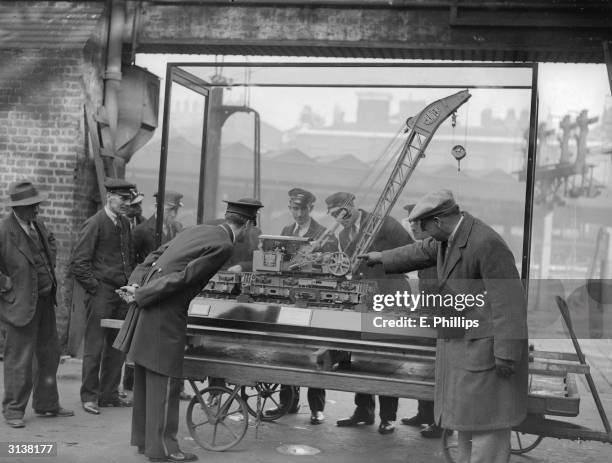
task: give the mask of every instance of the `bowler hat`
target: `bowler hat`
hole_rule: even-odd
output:
[[[23,181],[12,183],[9,187],[9,191],[10,200],[7,205],[11,207],[20,206],[26,206],[40,203],[46,199],[46,195],[39,193],[35,186],[29,181]]]
[[[356,196],[351,193],[345,192],[337,192],[327,197],[325,201],[329,210],[335,207],[344,207],[352,203]]]
[[[420,199],[410,213],[408,219],[411,222],[431,217],[444,215],[454,210],[458,210],[458,207],[450,190],[446,189],[442,189],[427,194]]]
[[[298,206],[303,206],[311,204],[315,202],[316,198],[312,193],[306,190],[299,188],[294,188],[289,190],[288,194],[290,199],[290,202]]]
[[[224,200],[227,204],[226,213],[234,213],[242,216],[252,221],[255,226],[256,224],[257,213],[260,208],[264,207],[262,203],[258,200],[253,198],[243,198],[236,201],[230,201]]]

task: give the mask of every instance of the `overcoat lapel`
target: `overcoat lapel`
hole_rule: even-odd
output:
[[[466,213],[462,222],[457,231],[450,250],[449,249],[447,259],[443,261],[442,274],[442,283],[447,280],[452,271],[462,258],[463,251],[466,245],[473,223],[473,218]]]
[[[35,265],[34,258],[32,254],[30,246],[27,243],[27,237],[24,230],[21,227],[13,215],[10,219],[11,221],[11,238],[17,249],[24,255],[31,265]]]

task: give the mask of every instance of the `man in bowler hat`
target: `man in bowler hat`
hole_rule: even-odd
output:
[[[8,205],[13,209],[0,223],[0,320],[6,331],[4,351],[4,397],[2,403],[3,415],[7,424],[15,429],[26,426],[23,418],[30,394],[33,390],[33,408],[38,415],[57,417],[73,416],[74,412],[60,407],[56,377],[60,355],[55,313],[57,282],[55,272],[56,247],[54,235],[46,229],[42,219],[38,216],[40,203],[46,199],[30,181],[20,181],[10,185]]]
[[[133,196],[135,185],[124,180],[109,178],[104,183],[106,190],[106,201],[103,208],[84,222],[73,252],[71,267],[73,275],[86,291],[86,321],[82,373],[82,383],[80,392],[83,410],[96,415],[100,413],[99,407],[120,407],[131,406],[131,401],[119,395],[118,389],[124,357],[122,353],[111,347],[116,333],[101,327],[100,322],[104,318],[124,319],[127,312],[127,304],[114,292],[120,287],[126,284],[133,267],[130,223],[124,215]]]
[[[328,212],[343,228],[339,235],[339,244],[343,252],[350,256],[355,252],[356,244],[365,225],[370,218],[370,214],[355,206],[355,197],[352,193],[344,192],[338,192],[326,198]],[[389,215],[385,219],[370,248],[376,250],[389,249],[414,242],[409,233],[399,222]],[[378,292],[382,294],[393,294],[397,291],[405,291],[410,292],[410,286],[402,275],[386,275],[382,269],[361,264],[357,270],[366,279],[376,280],[378,287]],[[375,405],[373,395],[358,393],[354,395],[356,408],[351,417],[336,421],[337,426],[355,426],[361,423],[373,424]],[[379,396],[380,412],[380,424],[378,430],[380,434],[389,434],[394,432],[398,401],[398,397]]]
[[[197,461],[197,456],[180,450],[177,439],[179,407],[179,394],[183,373],[184,348],[186,343],[187,311],[190,302],[202,289],[230,256],[235,240],[256,220],[257,212],[263,205],[257,200],[228,201],[224,224],[218,225],[198,225],[186,230],[148,255],[144,261],[136,267],[129,280],[129,284],[121,288],[134,301],[114,345],[128,354],[128,358],[134,362],[134,402],[131,443],[151,461]]]

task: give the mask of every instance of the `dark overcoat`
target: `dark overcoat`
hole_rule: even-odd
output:
[[[409,271],[437,265],[440,295],[485,294],[483,306],[454,312],[456,316],[478,322],[478,327],[465,330],[463,336],[450,339],[438,339],[436,359],[435,415],[442,427],[455,430],[478,431],[501,429],[517,425],[526,417],[528,366],[526,308],[526,298],[512,253],[501,237],[490,226],[464,212],[464,219],[457,230],[445,261],[442,254],[442,244],[431,238],[403,247],[382,252],[383,267],[388,272]],[[495,357],[515,361],[517,373],[508,378],[501,378],[495,374]]]
[[[413,243],[414,241],[406,229],[393,217],[387,216],[368,251],[381,251],[395,248]],[[410,285],[403,275],[387,275],[381,266],[368,267],[365,263],[361,262],[358,267],[357,274],[361,274],[364,279],[376,280],[378,284],[378,293],[393,294],[397,291],[406,291],[410,292]],[[360,235],[363,231],[364,225],[369,218],[370,214],[362,210],[361,211],[360,233],[352,242],[348,239],[350,230],[344,229],[340,232],[339,237],[340,248],[350,257],[353,253]]]
[[[227,225],[221,226],[199,225],[188,229],[179,234],[171,241],[149,254],[143,263],[139,264],[130,277],[129,284],[136,283],[142,285],[135,291],[135,303],[130,308],[125,322],[116,339],[114,347],[128,353],[128,359],[148,369],[166,376],[182,377],[184,349],[186,341],[187,311],[190,301],[196,296],[230,256],[233,245],[233,234]]]
[[[158,247],[156,244],[155,236],[156,228],[156,215],[154,215],[139,223],[132,231],[132,239],[134,251],[134,256],[136,264],[143,262],[147,255]],[[174,238],[179,233],[183,230],[183,226],[178,222],[173,222],[171,226],[165,234],[162,230],[161,244],[165,244]]]
[[[0,320],[17,327],[26,326],[32,319],[36,309],[38,298],[38,287],[37,272],[26,232],[22,229],[13,213],[9,213],[0,223],[0,276],[9,276],[12,283],[12,288],[6,291],[0,291]],[[37,217],[35,224],[51,266],[52,277],[55,283],[56,243],[53,234],[46,229],[42,220]],[[54,284],[54,289],[58,286]]]

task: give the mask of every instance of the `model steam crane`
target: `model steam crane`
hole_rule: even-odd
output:
[[[359,265],[357,256],[368,251],[381,226],[398,199],[439,126],[472,96],[465,90],[433,102],[416,116],[408,119],[404,132],[406,139],[400,147],[393,170],[368,220],[364,225],[360,234],[353,254],[349,256],[342,252],[325,252],[326,239],[335,229],[328,232],[313,242],[305,238],[270,235],[260,235],[259,249],[253,253],[253,271],[240,274],[220,272],[209,283],[204,291],[206,295],[216,297],[238,296],[239,302],[276,301],[289,301],[298,306],[319,306],[331,308],[343,308],[350,307],[364,311],[372,294],[377,290],[375,282],[353,278]]]

